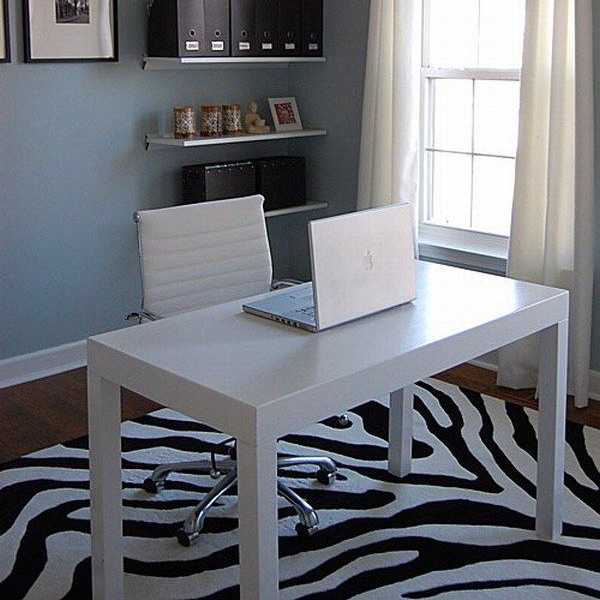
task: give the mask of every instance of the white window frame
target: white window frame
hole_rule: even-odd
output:
[[[521,69],[482,69],[474,68],[462,69],[430,67],[428,34],[429,30],[430,0],[423,0],[423,27],[421,81],[420,166],[419,235],[420,253],[422,257],[456,263],[488,270],[504,272],[508,254],[509,238],[505,236],[448,226],[433,224],[426,221],[427,203],[431,201],[427,194],[431,184],[425,185],[428,172],[426,168],[428,147],[426,142],[431,139],[430,131],[433,121],[432,112],[434,105],[430,97],[433,81],[439,79],[521,81]],[[471,152],[455,152],[471,156]],[[476,152],[474,156],[488,156]]]

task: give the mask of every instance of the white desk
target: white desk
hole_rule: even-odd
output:
[[[408,385],[536,332],[542,332],[537,518],[537,533],[548,540],[561,534],[560,502],[563,480],[568,308],[568,292],[423,262],[418,267],[418,297],[415,302],[320,334],[307,333],[242,313],[239,301],[92,338],[88,346],[93,589],[95,600],[117,600],[123,596],[120,412],[120,385],[238,438],[241,596],[243,600],[274,600],[278,594],[278,546],[276,500],[276,439],[391,390],[390,447],[389,469],[398,476],[410,472],[412,396],[401,392]]]

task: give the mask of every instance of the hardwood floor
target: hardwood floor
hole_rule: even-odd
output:
[[[79,437],[87,434],[86,379],[86,369],[81,369],[32,382],[0,390],[0,464],[28,453]],[[496,386],[494,372],[470,365],[464,365],[437,375],[438,379],[475,391],[533,408],[537,407],[533,390],[515,391]],[[133,419],[161,407],[131,392],[125,390],[122,396],[123,420]],[[600,402],[591,401],[588,409],[575,409],[570,400],[568,415],[569,420],[600,428]]]
[[[79,437],[87,434],[87,392],[86,369],[79,369],[36,381],[0,390],[0,463],[8,461],[28,453]],[[123,420],[133,419],[161,407],[129,391],[123,391],[122,396],[122,410]]]

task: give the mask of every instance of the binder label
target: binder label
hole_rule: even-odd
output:
[[[185,45],[186,51],[199,51],[200,47],[198,41],[186,41]]]
[[[319,49],[319,44],[314,43],[310,43],[309,46],[309,51],[318,51]]]
[[[262,46],[262,50],[273,50],[273,44],[271,43],[263,43]]]
[[[224,42],[222,41],[212,41],[211,43],[211,47],[212,51],[224,51]]]
[[[239,45],[239,50],[242,51],[248,51],[252,48],[251,47],[249,42],[240,42]]]
[[[295,50],[296,48],[296,44],[294,43],[286,43],[285,46],[285,50]]]

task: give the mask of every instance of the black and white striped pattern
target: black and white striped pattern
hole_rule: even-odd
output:
[[[289,483],[319,510],[322,530],[310,540],[300,540],[294,533],[295,519],[292,510],[280,501],[281,599],[501,598],[600,598],[600,431],[569,424],[568,435],[564,538],[557,545],[539,541],[534,537],[536,428],[536,413],[436,381],[427,381],[417,386],[413,474],[401,482],[386,472],[388,410],[384,402],[370,401],[350,413],[353,428],[339,431],[326,422],[285,438],[280,450],[289,454],[323,453],[335,459],[340,468],[337,482],[330,489],[316,482],[306,471],[291,472]],[[237,597],[238,568],[235,489],[210,516],[201,543],[193,549],[180,548],[173,536],[178,524],[213,481],[195,476],[176,476],[159,497],[148,496],[139,486],[156,463],[194,458],[225,437],[172,411],[164,410],[123,426],[126,591],[129,599],[224,600]],[[0,599],[78,600],[90,598],[89,523],[87,440],[79,439],[0,466]]]

